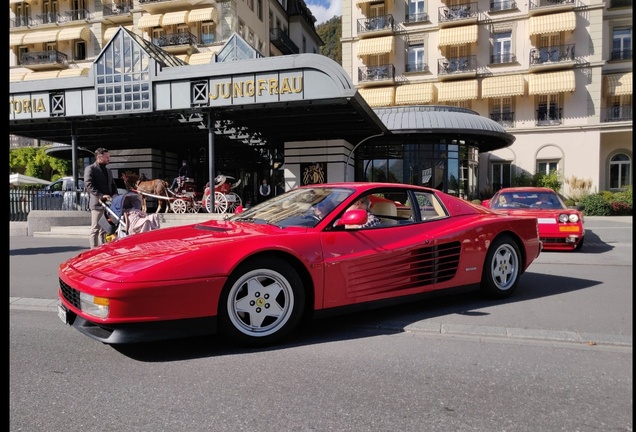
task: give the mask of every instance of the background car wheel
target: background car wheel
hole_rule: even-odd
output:
[[[240,266],[227,281],[222,293],[218,310],[219,332],[231,342],[237,342],[242,345],[255,346],[264,346],[278,341],[291,333],[300,321],[305,304],[305,295],[303,283],[297,272],[287,263],[279,259],[261,258]]]
[[[521,275],[521,256],[519,248],[516,243],[510,236],[505,235],[499,237],[494,240],[490,247],[485,260],[481,286],[482,290],[486,295],[497,298],[503,298],[507,297],[513,293],[517,286]]]

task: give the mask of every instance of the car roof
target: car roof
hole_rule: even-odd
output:
[[[497,191],[497,193],[523,192],[549,193],[554,193],[556,192],[552,189],[544,187],[511,187],[507,188],[503,188]]]

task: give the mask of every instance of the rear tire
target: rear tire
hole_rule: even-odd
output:
[[[511,295],[515,290],[517,286],[522,272],[521,265],[521,254],[519,248],[514,240],[508,235],[503,235],[496,238],[491,245],[488,251],[484,265],[481,286],[483,293],[490,297],[499,298],[505,298]]]
[[[289,263],[275,258],[259,258],[238,267],[228,280],[222,292],[218,309],[219,331],[228,341],[252,347],[270,345],[289,335],[298,326],[305,306],[305,293],[302,279]]]

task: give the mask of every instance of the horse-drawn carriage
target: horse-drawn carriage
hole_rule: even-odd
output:
[[[121,175],[130,190],[137,192],[142,198],[142,209],[146,212],[146,198],[152,198],[157,199],[158,203],[157,213],[161,212],[163,200],[167,202],[165,213],[170,210],[177,214],[190,213],[198,213],[202,207],[208,212],[212,212],[211,193],[207,184],[203,193],[196,191],[196,186],[193,179],[184,177],[177,177],[177,186],[175,191],[170,190],[166,181],[159,179],[146,179],[144,175],[139,176],[131,173],[125,173]],[[220,213],[233,212],[242,203],[239,195],[232,191],[240,184],[240,180],[233,183],[234,178],[230,176],[219,175],[215,178],[214,199],[214,213]]]

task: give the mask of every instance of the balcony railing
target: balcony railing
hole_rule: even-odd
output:
[[[530,52],[530,65],[539,65],[547,63],[570,61],[574,61],[574,44],[568,44],[570,45],[565,45],[541,48],[533,48]]]
[[[56,51],[51,50],[51,51],[28,52],[24,53],[20,56],[20,64],[25,66],[34,65],[57,64],[64,65],[68,65],[68,57],[66,54]]]
[[[492,120],[503,126],[503,127],[510,128],[514,127],[514,112],[495,112],[489,114],[491,120]]]
[[[616,50],[611,52],[611,61],[631,60],[632,58],[632,50]]]
[[[405,72],[427,72],[429,71],[429,67],[426,63],[422,62],[417,62],[415,63],[407,63],[405,66]]]
[[[477,63],[476,56],[467,56],[465,57],[447,58],[443,58],[438,60],[438,75],[442,75],[458,73],[476,72],[477,68]]]
[[[376,81],[392,79],[395,77],[395,68],[393,64],[384,64],[386,65],[370,66],[364,66],[359,68],[358,73],[358,81],[363,82]]]
[[[548,110],[544,109],[540,109],[536,110],[536,126],[543,126],[558,125],[562,124],[562,108],[553,108]]]
[[[77,9],[79,10],[74,10],[68,11],[63,15],[59,17],[59,22],[68,22],[88,20],[93,18],[93,15],[86,10],[82,9]]]
[[[450,5],[444,6],[438,8],[439,12],[439,17],[438,15],[439,22],[445,22],[477,17],[478,13],[478,2],[472,2],[470,3],[466,3],[454,5]]]
[[[430,21],[430,19],[428,13],[417,13],[415,14],[407,14],[405,18],[405,22],[408,23],[426,22]]]
[[[103,12],[104,16],[110,16],[123,14],[128,13],[132,11],[133,7],[132,1],[123,1],[119,3],[112,3],[103,5]]]
[[[491,12],[495,12],[509,10],[513,10],[517,9],[517,4],[515,1],[511,0],[495,0],[490,2],[490,10]]]
[[[34,25],[33,21],[31,17],[25,16],[19,16],[14,18],[10,19],[10,28],[14,28],[25,27]]]
[[[39,15],[36,15],[36,19],[34,20],[34,24],[37,25],[51,24],[60,22],[60,17],[58,13],[50,12],[48,13],[43,14]]]
[[[533,1],[530,1],[529,9],[533,9],[541,7],[559,6],[571,4],[574,4],[575,0],[537,0]]]
[[[299,54],[299,49],[297,46],[283,30],[279,28],[271,28],[270,31],[270,42],[278,49],[284,54]]]
[[[365,18],[359,19],[357,25],[358,29],[358,33],[372,32],[382,30],[394,30],[394,20],[391,14],[387,15],[369,18]]]
[[[153,38],[153,43],[160,47],[164,47],[186,45],[197,45],[198,39],[196,36],[189,32],[178,32],[180,33],[166,34],[161,36],[157,38]]]
[[[491,64],[500,64],[513,63],[517,62],[517,59],[515,54],[511,53],[503,53],[499,54],[495,54],[491,56]]]
[[[607,108],[604,111],[602,119],[603,122],[632,121],[632,105],[621,105]]]

